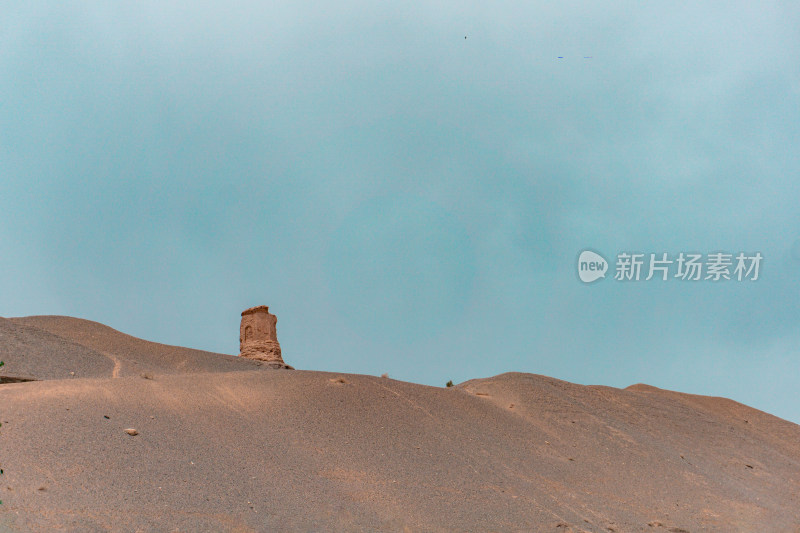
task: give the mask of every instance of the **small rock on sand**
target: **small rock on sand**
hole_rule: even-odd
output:
[[[133,436],[138,435],[138,431],[136,429],[132,428],[128,428],[124,430],[126,434]]]

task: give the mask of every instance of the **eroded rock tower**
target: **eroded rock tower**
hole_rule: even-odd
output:
[[[247,309],[241,313],[240,338],[240,357],[263,361],[272,368],[293,369],[292,367],[284,363],[281,354],[281,349],[277,339],[276,327],[277,317],[268,311],[268,307],[263,305]]]

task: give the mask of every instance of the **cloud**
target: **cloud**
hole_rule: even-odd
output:
[[[768,346],[794,346],[798,289],[791,249],[800,237],[796,142],[798,134],[797,9],[780,3],[719,5],[495,3],[489,6],[450,3],[389,5],[361,2],[321,4],[312,14],[289,3],[191,4],[31,4],[8,10],[0,24],[0,162],[0,261],[4,314],[61,313],[93,318],[145,338],[235,353],[238,311],[265,303],[278,314],[282,346],[294,366],[382,373],[431,384],[513,370],[551,373],[561,378],[618,385],[658,378],[661,386],[680,388],[692,370],[667,363],[675,352],[694,350],[703,365],[726,365]],[[615,284],[608,279],[586,288],[575,279],[574,255],[586,247],[602,252],[762,251],[763,278],[754,284]],[[717,391],[732,396],[751,384],[747,373],[729,373]],[[764,388],[752,401],[769,411],[776,403]],[[411,345],[419,364],[405,365]],[[800,418],[800,405],[785,415]]]

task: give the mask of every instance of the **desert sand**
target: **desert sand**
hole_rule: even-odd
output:
[[[800,426],[727,399],[689,395],[637,384],[625,389],[578,385],[539,375],[510,373],[442,389],[373,376],[298,370],[273,370],[253,360],[148,342],[97,323],[69,317],[0,318],[0,373],[5,379],[0,388],[0,531],[588,531],[593,532],[800,531]]]

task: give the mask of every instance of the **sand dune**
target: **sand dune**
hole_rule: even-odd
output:
[[[4,473],[0,478],[0,530],[41,531],[615,531],[800,531],[800,426],[729,400],[682,394],[637,384],[627,389],[577,385],[542,376],[514,373],[470,381],[451,388],[436,388],[377,377],[308,371],[278,371],[252,366],[234,372],[224,356],[148,343],[99,325],[75,319],[35,317],[0,321],[6,371],[11,348],[37,354],[15,353],[15,362],[29,361],[26,371],[50,380],[0,385],[0,459]],[[98,377],[53,379],[71,363]],[[108,354],[121,358],[124,371],[114,380]],[[162,370],[146,380],[135,373],[139,366]]]
[[[9,376],[32,377],[39,379],[59,379],[75,377],[118,377],[158,373],[163,374],[211,371],[215,372],[252,369],[261,365],[257,362],[232,356],[151,342],[127,335],[97,322],[64,316],[34,316],[21,318],[0,319],[0,355],[6,363]]]

